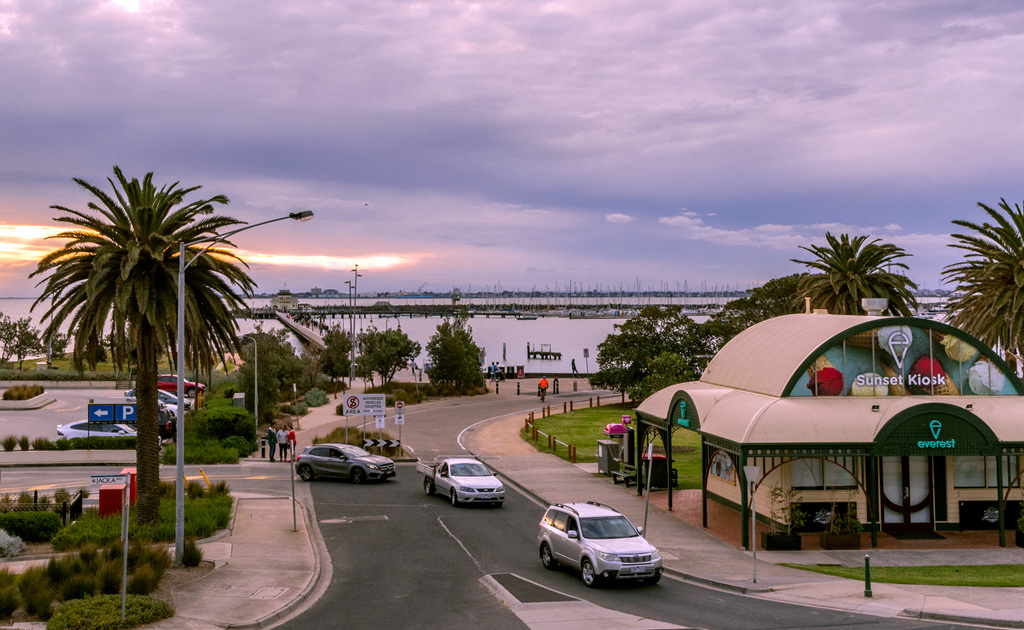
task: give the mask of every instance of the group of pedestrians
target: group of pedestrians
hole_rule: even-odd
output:
[[[497,362],[493,362],[487,367],[488,373],[488,380],[493,382],[504,381],[505,377],[503,368],[499,366]]]
[[[275,461],[275,453],[279,450],[279,461],[290,461],[294,459],[296,442],[296,435],[294,429],[282,425],[279,429],[277,425],[272,423],[268,428],[267,434],[266,438],[270,453],[270,463]]]

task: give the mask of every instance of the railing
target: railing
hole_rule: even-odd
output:
[[[27,512],[54,512],[61,516],[62,524],[75,521],[81,516],[83,509],[84,494],[80,491],[72,498],[59,503],[47,501],[40,502],[38,491],[34,491],[31,502],[23,500],[22,496],[13,500],[7,495],[5,500],[0,500],[0,513]]]
[[[577,463],[577,451],[576,446],[560,440],[555,436],[539,430],[534,423],[536,418],[535,413],[531,411],[525,421],[525,428],[534,442],[540,442],[542,435],[547,442],[547,446],[553,453],[558,454],[558,446],[562,445],[565,449],[566,455],[571,462]],[[551,405],[541,406],[541,419],[552,415]],[[564,401],[562,413],[572,412],[574,408],[574,401]],[[589,409],[595,406],[595,397],[589,397],[587,401]],[[601,406],[601,397],[596,395],[596,406]],[[621,396],[621,401],[625,404],[625,395],[624,392]]]

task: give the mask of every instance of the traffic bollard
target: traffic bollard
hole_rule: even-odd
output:
[[[865,554],[864,558],[865,562],[865,583],[864,596],[869,598],[872,597],[871,583],[870,578],[870,559],[869,555]]]

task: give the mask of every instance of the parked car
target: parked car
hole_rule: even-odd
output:
[[[162,408],[167,408],[170,412],[172,416],[176,413],[178,398],[174,395],[162,390],[158,390],[158,400]],[[133,403],[137,402],[134,388],[125,392],[126,402]],[[192,401],[185,399],[183,402],[185,411],[192,409]]]
[[[295,458],[296,472],[303,481],[310,481],[317,477],[336,477],[348,479],[358,484],[368,480],[385,480],[396,475],[394,462],[386,457],[371,454],[363,449],[352,445],[327,443],[307,447]]]
[[[74,438],[97,437],[136,437],[137,434],[135,428],[128,424],[120,423],[91,423],[86,420],[58,426],[57,431],[58,438],[70,439]]]
[[[583,582],[589,587],[599,586],[602,581],[638,579],[653,585],[660,580],[663,570],[662,559],[657,549],[641,537],[642,529],[635,528],[625,516],[609,506],[591,501],[586,503],[553,504],[547,510],[539,525],[537,542],[542,565],[548,569],[554,569],[561,563],[580,571]]]
[[[170,392],[176,395],[177,393],[178,379],[177,375],[172,374],[166,375],[158,375],[158,386],[160,390]],[[197,383],[186,380],[183,382],[184,388],[184,393],[186,398],[194,398],[197,392],[205,392],[205,385],[201,383]]]

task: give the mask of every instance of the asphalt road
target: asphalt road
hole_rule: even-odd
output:
[[[87,419],[88,405],[91,398],[98,402],[124,402],[124,391],[100,389],[62,389],[52,388],[45,391],[56,398],[55,402],[40,409],[32,410],[0,410],[0,438],[7,435],[28,436],[30,440],[41,437],[53,440],[57,439],[56,426]]]

